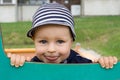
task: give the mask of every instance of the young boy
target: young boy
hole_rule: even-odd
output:
[[[62,63],[60,64],[69,63],[92,63],[92,61],[88,59],[82,57],[76,52],[71,49],[72,44],[75,40],[75,36],[76,36],[74,29],[74,21],[72,16],[70,12],[67,8],[60,4],[56,3],[50,3],[42,6],[37,10],[33,17],[33,23],[32,28],[28,31],[27,36],[31,38],[33,41],[35,45],[36,52],[36,56],[34,56],[31,60],[32,62],[36,62],[53,63]],[[112,68],[114,64],[118,63],[117,62],[117,58],[115,57],[111,57],[112,56],[108,57],[102,57],[94,61],[100,63],[102,67],[108,68]],[[26,60],[24,56],[21,56],[13,54],[12,55],[8,55],[8,56],[11,60],[11,65],[18,67],[23,65],[25,61]]]

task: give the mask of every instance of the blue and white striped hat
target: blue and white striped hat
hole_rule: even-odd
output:
[[[35,28],[39,27],[43,25],[50,24],[55,24],[67,26],[70,28],[73,38],[74,41],[75,39],[75,35],[74,26],[74,22],[73,17],[68,9],[64,6],[58,3],[50,3],[42,5],[40,8],[39,7],[33,17],[32,26],[32,28],[28,31],[27,35],[28,37],[32,37],[33,35],[33,31],[34,33]]]

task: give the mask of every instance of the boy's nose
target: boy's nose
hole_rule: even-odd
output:
[[[49,44],[48,48],[48,52],[51,52],[52,53],[56,51],[55,46],[55,44]]]

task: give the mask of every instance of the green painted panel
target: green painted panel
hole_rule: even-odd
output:
[[[22,67],[16,68],[11,66],[10,63],[9,59],[6,56],[3,50],[1,33],[0,35],[0,80],[33,80],[37,79],[40,80],[120,80],[120,63],[119,61],[117,65],[115,65],[113,69],[106,69],[100,68],[102,67],[98,64],[50,64],[38,63],[26,62],[24,66]]]

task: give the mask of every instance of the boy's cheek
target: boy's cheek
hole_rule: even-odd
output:
[[[66,55],[68,55],[70,52],[70,48],[61,48],[60,53]]]
[[[36,50],[37,53],[44,53],[46,51],[44,49],[38,48]]]
[[[41,53],[45,52],[44,48],[35,46],[36,51],[35,49],[36,53]]]
[[[69,46],[61,47],[61,50],[64,51],[70,51],[71,47],[70,44]]]

